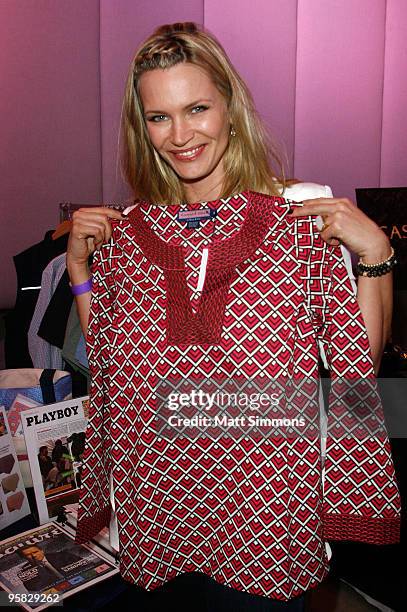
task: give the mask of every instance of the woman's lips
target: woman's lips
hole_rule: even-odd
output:
[[[204,144],[187,150],[181,151],[171,151],[171,154],[179,161],[184,162],[188,162],[193,161],[199,157],[203,151],[206,145]]]

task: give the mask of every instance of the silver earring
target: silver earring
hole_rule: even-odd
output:
[[[231,137],[235,137],[236,136],[236,132],[233,126],[231,126],[230,131],[230,135]]]

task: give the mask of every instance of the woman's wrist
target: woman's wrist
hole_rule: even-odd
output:
[[[397,263],[396,255],[394,249],[390,246],[390,254],[382,260],[378,261],[377,259],[372,263],[368,263],[360,258],[356,266],[356,270],[359,277],[380,277],[389,273]],[[375,257],[383,256],[384,251],[379,251],[375,250]]]
[[[84,283],[91,277],[91,272],[87,263],[83,264],[79,264],[71,263],[67,262],[67,269],[71,284],[72,285],[79,285]]]
[[[90,276],[85,282],[78,284],[74,284],[70,283],[71,289],[72,292],[74,296],[78,296],[83,294],[86,293],[91,292],[92,288],[92,277]]]
[[[365,264],[375,264],[379,262],[383,261],[390,257],[392,251],[390,242],[386,235],[384,239],[367,249],[359,255],[360,260]]]

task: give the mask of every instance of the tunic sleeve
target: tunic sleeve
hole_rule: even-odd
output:
[[[380,397],[378,392],[367,331],[341,248],[325,246],[319,253],[324,253],[317,266],[318,273],[319,291],[312,295],[313,313],[318,338],[323,347],[330,376],[330,387],[328,403],[328,418],[324,482],[323,523],[325,539],[355,540],[378,544],[396,543],[399,539],[400,517],[400,501]]]
[[[111,419],[108,394],[109,388],[109,354],[111,343],[112,323],[114,304],[111,267],[112,243],[103,246],[100,251],[95,251],[92,267],[93,280],[87,339],[87,349],[91,379],[89,415],[83,461],[76,541],[82,543],[94,537],[100,530],[109,525],[111,511],[109,497],[109,482],[111,467],[111,448],[110,425]]]

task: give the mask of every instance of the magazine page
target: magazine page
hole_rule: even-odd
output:
[[[10,408],[7,412],[7,416],[11,434],[13,436],[23,436],[23,429],[21,421],[21,412],[42,405],[42,404],[31,399],[19,393],[18,393],[15,398]]]
[[[31,399],[19,393],[18,392],[11,406],[7,411],[7,417],[11,434],[19,463],[24,484],[27,488],[33,486],[31,473],[28,460],[25,440],[21,418],[21,412],[42,405],[42,404]]]
[[[11,434],[6,411],[4,407],[0,407],[0,530],[30,514],[30,509],[18,461]]]
[[[58,604],[62,600],[117,573],[119,569],[105,556],[99,554],[94,544],[75,544],[73,533],[56,523],[49,523],[0,542],[0,587],[7,592],[2,594],[1,604],[16,603],[26,610],[34,610],[39,611],[52,605]]]
[[[21,416],[37,505],[40,524],[45,523],[57,515],[61,507],[67,504],[78,502],[82,465],[82,455],[84,450],[89,400],[88,396],[83,397],[38,407],[21,412]]]

